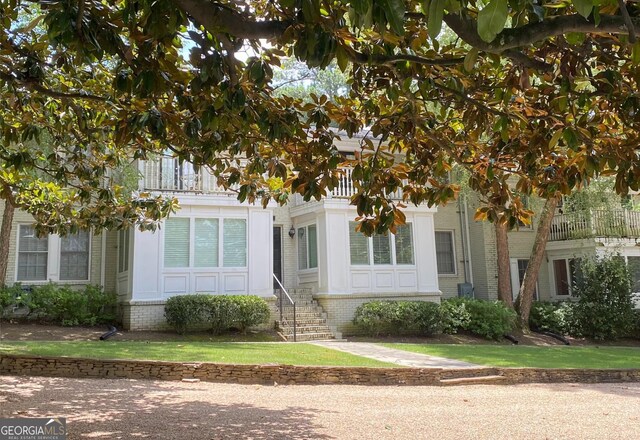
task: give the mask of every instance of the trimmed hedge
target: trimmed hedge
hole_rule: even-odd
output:
[[[441,301],[446,312],[446,320],[444,327],[449,333],[456,333],[461,330],[464,330],[481,337],[498,340],[513,330],[516,322],[516,311],[505,306],[502,302],[463,298],[454,298]]]
[[[395,335],[405,334],[410,335],[432,335],[442,331],[442,312],[438,304],[424,301],[372,301],[359,306],[356,310],[353,323],[364,334],[375,336],[382,334]]]
[[[244,333],[250,327],[266,323],[270,316],[270,308],[264,299],[253,295],[219,295],[193,294],[175,296],[168,299],[165,305],[165,317],[168,323],[180,334],[196,328],[207,328],[215,334],[224,332],[234,328]]]
[[[114,294],[105,293],[100,286],[88,285],[81,289],[75,289],[67,286],[50,283],[33,287],[29,290],[25,289],[18,283],[12,286],[0,289],[0,312],[4,311],[7,307],[12,305],[29,307],[28,318],[49,322],[65,326],[86,325],[91,326],[104,323],[113,323],[115,319],[115,309],[118,297]]]

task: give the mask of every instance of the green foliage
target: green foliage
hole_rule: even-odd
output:
[[[530,328],[539,331],[547,331],[562,335],[571,335],[576,334],[579,323],[576,322],[574,310],[575,308],[575,303],[569,302],[550,302],[536,301],[532,303],[529,321]]]
[[[488,4],[478,13],[478,33],[483,40],[487,42],[493,41],[498,34],[504,29],[508,14],[508,4],[507,0],[490,0]]]
[[[441,332],[443,318],[442,311],[438,304],[424,301],[372,301],[359,306],[356,310],[353,322],[358,329],[365,334],[376,336],[381,334],[398,335],[404,334],[413,335],[432,335]]]
[[[116,295],[103,292],[102,287],[89,285],[82,290],[75,289],[68,286],[64,286],[53,283],[49,283],[41,286],[34,286],[31,291],[22,293],[23,301],[30,309],[29,317],[66,326],[85,325],[95,325],[103,323],[112,323],[115,319],[115,308],[117,300]]]
[[[615,339],[626,336],[631,332],[634,321],[631,280],[625,260],[618,256],[610,255],[595,259],[581,259],[573,287],[573,294],[579,298],[574,310],[576,320],[579,324],[579,333],[583,336],[599,340]]]
[[[0,319],[1,319],[9,306],[18,306],[22,305],[22,298],[24,291],[20,283],[16,283],[11,286],[5,286],[0,289]]]
[[[465,330],[482,337],[498,340],[513,330],[515,323],[516,315],[515,311],[507,307],[501,302],[462,298],[453,298],[455,299],[444,300],[443,303],[450,303],[445,306],[447,311],[447,322],[444,327],[453,334],[459,330]]]
[[[217,335],[234,327],[244,333],[250,327],[266,323],[270,316],[270,308],[264,299],[251,295],[218,295],[194,294],[174,296],[168,299],[165,305],[165,316],[167,321],[178,333],[183,334],[191,329],[200,328],[208,328]]]

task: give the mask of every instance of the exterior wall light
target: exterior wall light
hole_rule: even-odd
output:
[[[293,225],[292,225],[288,233],[289,236],[292,240],[295,236],[296,231],[295,229]]]

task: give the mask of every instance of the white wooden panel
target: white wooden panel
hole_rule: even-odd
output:
[[[353,289],[371,289],[371,284],[370,273],[366,272],[351,272],[351,284]]]
[[[232,293],[247,293],[247,274],[224,274],[223,277],[223,294]]]
[[[248,284],[250,293],[255,295],[266,296],[273,294],[273,237],[272,210],[251,210],[249,214],[248,227],[248,265],[249,277]],[[240,281],[230,281],[234,289],[238,288],[243,292],[247,292],[247,285],[245,284],[240,288]]]
[[[188,274],[177,274],[175,275],[164,275],[164,291],[167,296],[172,296],[178,294],[184,294],[192,292],[188,292]]]
[[[132,300],[143,300],[162,299],[162,295],[160,291],[160,278],[159,269],[160,263],[159,259],[161,254],[160,250],[161,240],[161,234],[158,232],[143,232],[136,230],[133,235],[133,239],[130,245],[133,249],[131,261],[132,267],[133,286],[132,293]]]
[[[385,272],[376,271],[374,274],[375,280],[375,289],[389,289],[393,288],[393,271]]]
[[[417,287],[417,275],[415,271],[400,271],[397,273],[398,283],[398,287],[401,289],[406,289],[415,290]]]
[[[195,293],[218,293],[218,278],[217,274],[194,274],[194,280],[193,284]]]

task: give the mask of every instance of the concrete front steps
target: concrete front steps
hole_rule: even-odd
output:
[[[326,314],[320,305],[313,299],[310,291],[306,289],[297,289],[288,292],[290,297],[296,302],[296,341],[301,342],[308,341],[336,339],[336,336],[328,326],[326,318]],[[278,331],[282,338],[289,342],[294,341],[293,308],[286,300],[283,305],[283,319],[276,322]],[[276,292],[276,297],[280,294]]]

